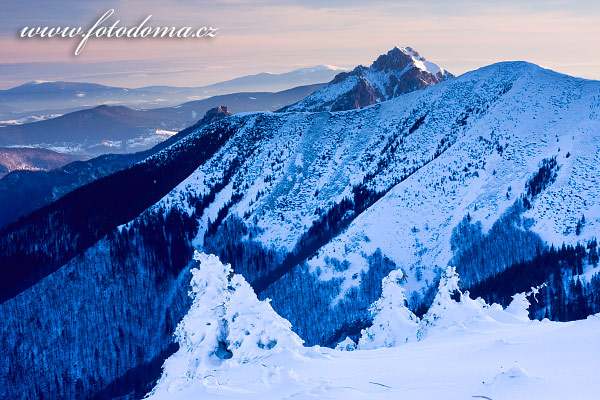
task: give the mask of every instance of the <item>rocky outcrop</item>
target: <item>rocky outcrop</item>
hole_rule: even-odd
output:
[[[360,108],[396,97],[449,79],[454,76],[435,64],[428,61],[412,48],[395,48],[384,54],[379,56],[370,67],[359,65],[353,71],[339,73],[328,85],[297,103],[283,109],[280,111],[309,111],[313,112],[326,111],[340,111]]]
[[[377,96],[368,81],[361,77],[356,86],[350,91],[340,97],[331,107],[331,111],[342,111],[344,110],[361,108],[368,105],[375,104],[377,101]]]
[[[232,114],[227,106],[218,106],[207,111],[204,116],[199,122],[199,124],[204,125],[227,117],[232,115]]]

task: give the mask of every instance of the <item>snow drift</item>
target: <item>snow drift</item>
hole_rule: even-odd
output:
[[[188,314],[178,326],[176,336],[182,348],[165,362],[163,376],[148,398],[154,399],[239,398],[290,399],[326,398],[333,399],[396,398],[445,399],[484,398],[503,399],[539,399],[593,398],[600,385],[595,373],[600,347],[592,338],[600,333],[600,317],[592,316],[586,320],[567,323],[531,321],[524,316],[533,292],[515,295],[513,302],[506,310],[497,305],[488,305],[481,299],[474,300],[460,291],[459,278],[454,268],[448,267],[441,279],[435,301],[421,321],[406,309],[402,286],[403,271],[396,270],[383,280],[382,298],[372,305],[373,326],[363,331],[358,348],[371,350],[341,351],[318,347],[304,348],[300,339],[291,330],[290,324],[275,313],[267,301],[259,301],[248,284],[215,257],[197,253],[195,258],[200,261],[200,268],[193,270],[192,289],[193,304]],[[356,346],[348,339],[338,346],[351,350]]]

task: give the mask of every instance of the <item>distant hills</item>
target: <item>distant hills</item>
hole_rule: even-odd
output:
[[[8,148],[0,147],[0,179],[8,173],[15,170],[47,170],[57,168],[73,161],[72,157],[49,150],[37,148]]]
[[[61,114],[99,105],[122,105],[135,108],[151,108],[173,106],[189,101],[205,99],[209,97],[240,92],[273,92],[286,90],[291,88],[330,81],[342,68],[324,65],[308,68],[303,68],[281,74],[263,73],[245,76],[201,87],[186,87],[152,86],[137,88],[112,87],[93,83],[32,81],[10,89],[0,91],[0,121],[14,121],[25,117]]]
[[[136,110],[128,107],[103,105],[88,109],[68,113],[59,117],[41,121],[7,126],[0,128],[0,146],[32,146],[45,148],[82,158],[88,158],[108,153],[128,153],[145,150],[162,141],[177,132],[197,122],[209,109],[226,104],[233,113],[255,111],[274,111],[286,105],[296,102],[321,88],[325,84],[313,84],[273,93],[269,92],[248,92],[214,96],[207,99],[192,101],[172,107]]]

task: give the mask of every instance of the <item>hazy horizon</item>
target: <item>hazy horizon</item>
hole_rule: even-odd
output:
[[[591,79],[600,79],[600,52],[595,51],[600,43],[600,4],[586,0],[575,3],[559,0],[522,2],[509,0],[501,4],[491,4],[469,0],[461,0],[450,3],[433,0],[424,5],[412,2],[379,0],[367,4],[357,1],[332,1],[325,6],[315,1],[283,1],[261,0],[251,5],[240,0],[209,2],[179,0],[166,4],[158,0],[116,0],[83,2],[67,0],[55,5],[43,0],[26,1],[6,0],[0,6],[0,88],[7,89],[34,80],[90,82],[112,86],[135,87],[160,85],[175,86],[201,86],[263,72],[282,73],[305,67],[329,65],[351,68],[359,64],[368,65],[378,56],[396,46],[411,46],[429,60],[457,75],[497,62],[516,60],[528,61],[565,74]],[[220,35],[211,39],[105,39],[91,38],[83,53],[78,56],[72,54],[80,39],[18,39],[17,32],[24,26],[91,26],[109,7],[116,9],[112,20],[121,19],[121,26],[133,26],[152,13],[152,26],[212,26],[220,28]]]

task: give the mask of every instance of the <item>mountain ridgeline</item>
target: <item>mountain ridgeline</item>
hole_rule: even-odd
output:
[[[19,218],[56,200],[75,189],[96,180],[127,168],[162,150],[203,126],[231,115],[229,108],[225,106],[219,106],[207,111],[203,118],[190,127],[179,132],[148,150],[130,154],[112,154],[104,155],[85,161],[78,161],[70,163],[60,168],[48,171],[15,171],[0,180],[0,202],[3,206],[0,210],[0,229]]]
[[[0,338],[7,360],[0,371],[0,389],[7,398],[50,398],[53,392],[67,398],[140,397],[157,376],[155,366],[173,352],[172,330],[188,308],[187,286],[193,249],[215,253],[249,281],[261,299],[270,298],[274,310],[293,324],[293,330],[309,344],[334,345],[348,336],[355,337],[370,323],[369,305],[381,296],[381,280],[394,269],[402,269],[409,308],[417,312],[430,302],[441,272],[449,262],[455,263],[464,283],[479,295],[504,301],[513,291],[555,280],[544,304],[534,311],[536,316],[564,319],[594,311],[597,255],[594,237],[600,222],[597,201],[600,185],[596,178],[600,145],[600,83],[561,75],[525,62],[499,63],[450,79],[442,69],[436,70],[412,50],[395,48],[386,57],[410,53],[411,61],[439,78],[429,84],[400,84],[374,94],[374,104],[354,104],[344,112],[333,112],[333,97],[342,103],[352,87],[333,80],[317,111],[316,97],[300,109],[283,112],[234,115],[190,130],[163,149],[128,168],[87,184],[5,228],[0,237],[1,313],[5,321]],[[371,71],[387,73],[402,66],[375,61]],[[566,304],[574,298],[564,294],[573,292],[582,306],[575,311]],[[521,279],[520,284],[506,291],[504,282]],[[552,260],[544,273],[537,266]],[[528,273],[519,278],[522,265]],[[565,251],[555,250],[565,242]]]
[[[45,117],[52,114],[63,114],[91,107],[107,104],[146,109],[177,106],[186,100],[197,100],[211,97],[245,93],[252,96],[252,92],[259,94],[268,94],[265,92],[281,92],[292,88],[328,82],[342,69],[334,66],[320,65],[278,74],[270,73],[262,73],[244,76],[202,87],[151,86],[137,88],[128,88],[108,86],[92,83],[56,81],[31,81],[10,89],[0,90],[0,120],[10,120],[31,117]]]

